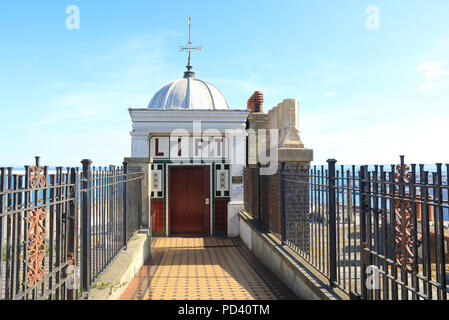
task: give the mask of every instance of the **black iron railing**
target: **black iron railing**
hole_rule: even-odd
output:
[[[77,168],[66,168],[59,167],[52,169],[41,165],[37,156],[34,166],[25,166],[24,170],[13,170],[13,168],[0,168],[0,300],[41,299],[77,299],[81,293],[87,292],[93,283],[123,248],[140,225],[141,205],[141,188],[142,172],[136,168],[128,168],[126,163],[121,168],[91,169],[89,160],[83,161],[83,169],[80,173]]]
[[[399,165],[387,166],[337,166],[335,160],[328,160],[328,165],[303,168],[290,164],[281,164],[278,173],[273,176],[260,176],[252,181],[259,181],[260,185],[245,186],[246,199],[257,199],[259,206],[245,206],[246,211],[259,219],[261,225],[278,237],[286,245],[293,249],[314,268],[328,278],[330,285],[340,287],[353,299],[372,299],[379,300],[402,299],[447,299],[448,294],[449,260],[448,245],[449,241],[448,166],[439,164],[427,168],[423,165],[405,166],[403,156]],[[258,168],[246,168],[245,175],[258,175]],[[259,209],[257,213],[250,212],[255,208]]]
[[[63,172],[62,168],[57,168],[50,173],[47,166],[41,167],[37,156],[34,166],[25,166],[24,170],[18,172],[12,168],[0,168],[0,299],[71,299],[75,295],[71,287],[66,285],[68,279],[67,270],[68,266],[73,264],[75,255],[76,191],[76,172],[73,168]]]
[[[137,168],[128,169],[127,163],[120,167],[111,166],[107,168],[91,168],[91,160],[82,160],[83,167],[80,180],[81,184],[81,225],[83,226],[80,230],[81,244],[81,292],[87,292],[101,274],[114,259],[121,250],[125,248],[133,233],[138,230],[140,224],[142,192],[141,187],[141,181],[144,174]]]

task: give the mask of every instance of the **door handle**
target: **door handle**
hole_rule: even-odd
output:
[[[205,198],[205,205],[209,205],[210,203],[210,202],[209,198]]]

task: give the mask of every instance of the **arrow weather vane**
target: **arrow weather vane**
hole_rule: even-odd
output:
[[[196,51],[200,51],[202,50],[202,46],[200,46],[192,47],[191,38],[191,18],[190,15],[188,19],[189,31],[189,41],[187,45],[188,46],[182,46],[180,47],[180,51],[186,51],[189,53],[188,60],[187,71],[184,72],[184,78],[193,78],[195,73],[190,69],[194,68],[191,65],[191,52]]]

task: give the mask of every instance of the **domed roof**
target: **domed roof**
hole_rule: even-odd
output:
[[[230,108],[223,94],[216,87],[209,83],[192,77],[184,77],[184,78],[172,81],[164,85],[152,98],[148,106],[149,109],[187,109],[210,110],[225,110]]]

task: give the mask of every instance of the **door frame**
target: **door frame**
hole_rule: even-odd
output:
[[[170,231],[170,196],[169,192],[170,176],[170,167],[209,167],[209,189],[210,195],[209,202],[210,200],[209,208],[210,234],[208,235],[213,236],[213,196],[212,173],[212,163],[187,163],[179,164],[167,163],[167,177],[166,181],[167,181],[165,188],[166,196],[166,205],[167,209],[166,212],[167,216],[165,228],[166,234],[167,236],[171,236]]]

